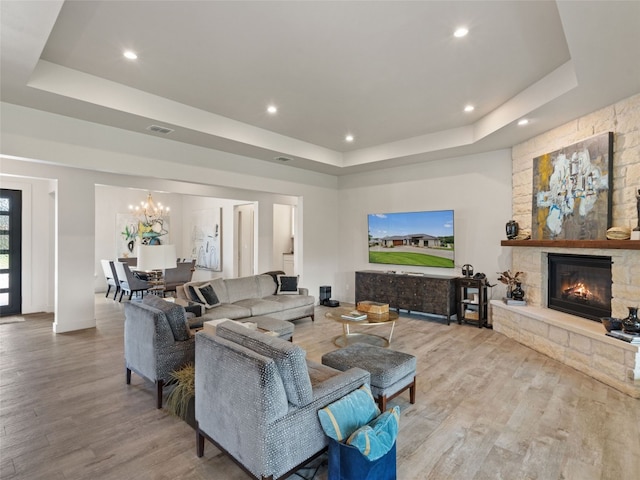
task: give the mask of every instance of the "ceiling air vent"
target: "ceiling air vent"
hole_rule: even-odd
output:
[[[147,130],[157,133],[163,134],[166,135],[171,133],[175,131],[174,130],[169,128],[156,125],[152,125],[148,127],[147,126]]]
[[[283,156],[279,156],[274,158],[276,159],[275,160],[283,162],[287,162],[292,160],[291,158]]]

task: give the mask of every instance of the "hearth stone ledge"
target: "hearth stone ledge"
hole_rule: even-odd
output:
[[[524,345],[576,369],[628,395],[640,399],[640,347],[605,335],[604,327],[596,322],[546,308],[531,306],[508,306],[498,300],[491,300],[491,317],[494,330]]]

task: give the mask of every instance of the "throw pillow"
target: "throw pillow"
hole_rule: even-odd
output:
[[[279,295],[298,295],[298,276],[294,276],[278,275],[277,280],[278,286],[276,294]]]
[[[340,442],[349,437],[354,431],[370,422],[373,419],[380,414],[380,412],[367,384],[345,396],[339,400],[318,411],[319,420],[326,435]]]
[[[189,298],[189,300],[198,303],[202,303],[196,291],[196,287],[192,285],[187,285],[187,294]]]
[[[221,303],[215,293],[211,284],[208,283],[199,287],[195,287],[195,290],[200,302],[204,304],[206,308],[213,308]]]
[[[395,406],[378,417],[366,425],[356,430],[347,440],[346,444],[356,447],[365,456],[371,461],[377,460],[386,454],[393,446],[396,440],[399,426],[399,407]]]

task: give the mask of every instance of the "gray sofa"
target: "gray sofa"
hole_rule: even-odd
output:
[[[343,372],[305,359],[306,352],[298,346],[284,340],[247,329],[233,322],[225,322],[217,326],[215,337],[203,331],[196,334],[195,408],[197,425],[197,456],[202,457],[206,438],[230,456],[252,477],[262,479],[276,479],[286,476],[322,452],[328,444],[316,412],[368,382],[371,376],[365,370],[353,368]]]
[[[271,274],[264,274],[238,278],[218,279],[196,282],[190,282],[176,288],[176,296],[184,301],[195,301],[189,292],[189,286],[201,286],[210,283],[221,304],[212,308],[203,309],[202,313],[203,321],[227,318],[232,320],[243,319],[255,316],[266,316],[282,320],[292,321],[309,316],[314,321],[314,313],[315,297],[308,295],[307,288],[298,288],[298,295],[280,295],[276,294],[278,284]]]

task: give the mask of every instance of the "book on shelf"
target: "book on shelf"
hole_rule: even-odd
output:
[[[363,320],[367,318],[367,314],[357,311],[351,311],[351,312],[341,315],[341,318],[352,321],[358,321]]]
[[[524,300],[517,300],[510,298],[503,297],[503,301],[506,305],[517,306],[526,306],[528,303]]]
[[[605,335],[622,340],[630,343],[634,345],[640,345],[640,334],[633,334],[627,333],[621,330],[612,330]]]

